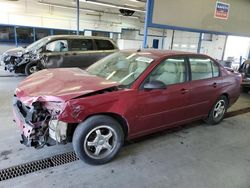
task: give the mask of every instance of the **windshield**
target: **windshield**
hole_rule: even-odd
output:
[[[143,56],[143,54],[130,52],[117,52],[104,58],[94,64],[87,69],[87,72],[93,75],[99,76],[106,79],[107,80],[109,80],[121,83],[123,85],[128,86],[132,84],[144,71],[154,60],[154,59]]]
[[[33,43],[28,46],[27,46],[26,50],[27,52],[30,51],[34,51],[39,49],[47,43],[50,39],[50,37],[45,37]]]

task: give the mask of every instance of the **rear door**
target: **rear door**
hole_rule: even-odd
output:
[[[64,39],[60,39],[49,42],[45,47],[45,51],[43,53],[43,55],[47,57],[47,61],[45,66],[48,68],[53,68],[64,67],[65,64],[68,60],[69,62],[68,56],[64,55],[67,54],[68,54],[68,40]]]
[[[106,56],[112,53],[113,53],[118,50],[116,46],[109,40],[101,39],[94,39],[96,48],[97,49],[96,58],[97,60],[101,59]]]
[[[92,39],[70,39],[69,42],[69,52],[66,54],[64,55],[68,55],[69,59],[65,64],[66,67],[74,67],[85,68],[95,62],[95,51],[93,41]]]
[[[211,107],[211,106],[219,96],[220,94],[220,90],[222,89],[223,85],[223,81],[221,77],[220,76],[219,67],[216,62],[215,62],[211,59],[205,56],[192,56],[187,59],[189,59],[190,71],[190,80],[191,78],[190,85],[191,89],[190,96],[190,113],[191,113],[193,117],[198,117],[206,115],[209,111]]]

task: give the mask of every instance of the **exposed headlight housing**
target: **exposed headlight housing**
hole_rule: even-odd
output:
[[[20,57],[23,55],[23,52],[17,52],[17,56]]]
[[[23,57],[27,59],[31,57],[30,56],[29,54],[24,54]]]
[[[68,124],[64,122],[57,120],[50,120],[49,123],[49,136],[57,142],[61,143],[62,142],[66,140],[67,136],[67,128]]]

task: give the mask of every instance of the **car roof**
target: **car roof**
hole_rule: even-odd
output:
[[[202,56],[206,56],[206,55],[194,53],[188,52],[178,51],[166,50],[150,49],[139,49],[135,50],[135,49],[133,50],[123,50],[121,51],[132,52],[130,53],[136,52],[140,55],[141,55],[155,59],[163,58],[165,57],[177,55],[193,55]]]
[[[105,37],[91,36],[75,35],[52,35],[47,37],[51,39],[51,40],[58,39],[63,39],[61,38],[70,39],[100,39],[104,40],[102,39],[108,40],[112,40],[109,38]]]

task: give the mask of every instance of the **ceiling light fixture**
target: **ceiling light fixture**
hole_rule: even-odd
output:
[[[93,4],[97,5],[110,7],[114,8],[121,9],[131,10],[139,12],[145,12],[145,10],[138,9],[127,7],[117,5],[108,3],[101,2],[97,1],[87,0],[80,0],[80,2],[84,2]]]
[[[120,17],[131,18],[136,19],[140,19],[140,17],[134,16],[130,16],[118,15]]]
[[[128,1],[135,2],[140,2],[142,1],[136,0],[130,0]]]

